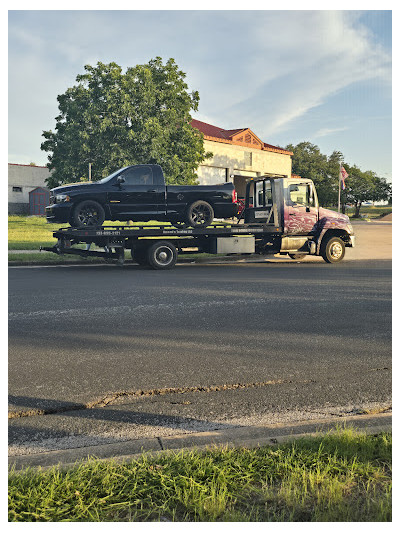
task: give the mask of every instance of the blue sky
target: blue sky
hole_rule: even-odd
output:
[[[265,142],[281,146],[307,141],[317,144],[324,154],[340,149],[346,161],[391,180],[391,11],[158,11],[45,11],[9,11],[9,162],[46,164],[48,155],[40,150],[42,130],[54,129],[57,112],[57,96],[75,83],[76,75],[83,72],[83,65],[114,61],[125,69],[160,55],[165,60],[172,56],[186,74],[189,87],[200,92],[200,107],[194,118],[228,129],[248,127]]]

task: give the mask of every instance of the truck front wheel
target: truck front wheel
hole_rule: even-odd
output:
[[[334,263],[338,262],[342,260],[345,254],[345,245],[343,241],[338,237],[333,237],[323,241],[321,247],[321,254],[324,260],[328,263]]]
[[[77,227],[96,226],[101,226],[105,219],[105,212],[102,206],[97,202],[93,200],[85,200],[76,205],[73,210],[71,220],[71,226]]]
[[[152,245],[147,249],[147,262],[153,269],[164,270],[173,268],[176,263],[177,259],[177,252],[176,248],[174,244],[168,241],[159,241]]]
[[[196,201],[189,206],[187,210],[185,218],[185,222],[190,226],[195,228],[198,227],[206,227],[211,224],[214,218],[214,211],[211,205],[204,201]]]

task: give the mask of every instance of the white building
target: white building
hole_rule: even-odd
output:
[[[227,130],[193,119],[190,125],[202,132],[204,136],[204,147],[206,151],[212,152],[213,157],[204,161],[198,169],[198,177],[201,184],[216,184],[226,181],[233,181],[239,198],[244,197],[247,178],[266,175],[292,176],[292,157],[293,153],[282,148],[265,143],[258,138],[249,128]]]
[[[8,210],[9,214],[44,214],[43,210],[37,207],[48,199],[42,196],[45,192],[48,198],[49,190],[46,185],[45,179],[50,175],[49,169],[43,166],[14,164],[8,163]]]

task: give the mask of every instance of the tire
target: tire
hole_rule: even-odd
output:
[[[177,259],[177,252],[176,248],[174,244],[168,241],[159,241],[152,245],[147,249],[147,259],[148,263],[153,269],[160,270],[165,270],[173,268],[175,266]]]
[[[299,261],[304,260],[307,254],[288,254],[291,259]]]
[[[206,227],[212,223],[214,218],[214,211],[212,207],[209,203],[200,200],[193,203],[187,209],[185,217],[185,221],[188,226],[196,228],[201,227]]]
[[[148,265],[147,254],[147,250],[145,249],[131,249],[131,256],[133,261],[142,266],[144,266]]]
[[[98,202],[91,200],[86,200],[81,202],[74,207],[71,219],[71,225],[75,227],[97,226],[101,226],[104,222],[105,218],[105,212],[102,206]]]
[[[335,263],[340,262],[343,258],[345,254],[345,245],[343,241],[338,237],[332,237],[327,239],[322,242],[321,250],[321,254],[324,260],[328,263]]]

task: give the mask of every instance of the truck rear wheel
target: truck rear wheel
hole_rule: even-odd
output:
[[[101,226],[105,219],[105,212],[102,206],[97,202],[93,200],[86,200],[79,203],[73,210],[71,220],[71,225],[75,227],[97,226]]]
[[[173,268],[175,266],[177,259],[177,252],[176,248],[174,244],[168,241],[159,241],[152,245],[147,249],[147,259],[148,263],[153,269],[164,270]]]
[[[198,227],[206,227],[211,224],[214,218],[214,211],[212,207],[209,203],[200,200],[193,203],[188,207],[185,218],[185,222],[190,226],[195,228]]]
[[[345,254],[345,245],[343,241],[338,237],[334,237],[323,240],[321,247],[321,254],[324,260],[328,263],[334,263],[338,262],[342,260]]]

